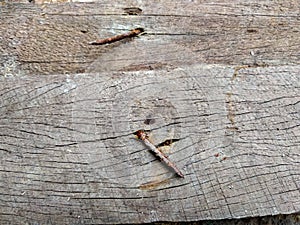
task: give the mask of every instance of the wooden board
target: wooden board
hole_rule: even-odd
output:
[[[223,1],[180,3],[147,1],[147,3],[102,1],[101,3],[77,3],[58,5],[6,4],[1,7],[0,78],[1,111],[0,140],[0,216],[2,224],[65,224],[140,223],[159,221],[187,221],[236,218],[300,212],[299,133],[300,109],[299,80],[299,37],[298,3],[294,1],[278,4],[260,1],[250,4],[245,1],[238,1],[234,4]],[[174,172],[158,161],[132,133],[139,129],[147,129],[153,142],[157,144],[169,139],[180,139],[169,147],[162,148],[184,173],[184,179],[175,176]],[[125,32],[135,27],[144,27],[148,33],[137,38],[104,46],[89,46],[88,41]],[[128,7],[139,7],[143,13],[136,15],[128,15]]]
[[[17,223],[27,218],[42,223],[49,219],[53,223],[126,223],[159,221],[172,221],[233,218],[295,212],[299,211],[299,99],[299,66],[242,69],[233,81],[234,68],[206,65],[195,65],[176,69],[141,72],[103,73],[42,77],[6,78],[0,83],[1,97],[1,189],[1,221],[13,221]],[[133,132],[141,128],[150,130],[153,142],[158,143],[171,138],[181,139],[169,148],[170,159],[175,162],[185,175],[184,179],[178,177],[150,154],[142,143],[135,139]],[[144,124],[149,117],[153,121],[150,125]]]
[[[179,1],[175,4],[171,1],[148,1],[141,3],[134,1],[106,1],[85,3],[47,4],[43,5],[23,4],[6,4],[1,8],[0,21],[0,49],[3,53],[0,57],[0,62],[3,68],[1,72],[5,74],[53,74],[78,73],[96,71],[155,69],[167,66],[192,64],[197,63],[235,65],[256,65],[260,66],[277,65],[299,64],[300,27],[299,16],[300,5],[298,0],[277,2],[263,1],[223,1],[212,1],[193,2]],[[126,32],[137,27],[143,27],[147,33],[134,41],[126,41],[99,47],[88,45],[88,42]],[[143,10],[137,15],[128,15],[128,8],[136,8]],[[94,67],[100,62],[101,66]]]

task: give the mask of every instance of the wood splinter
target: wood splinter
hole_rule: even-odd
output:
[[[140,35],[144,32],[144,29],[142,28],[136,28],[125,34],[118,35],[108,38],[98,40],[90,42],[88,43],[91,45],[102,45],[106,44],[111,43],[122,40],[122,39],[134,37]]]
[[[180,170],[176,167],[176,165],[169,160],[168,157],[157,148],[156,148],[154,144],[151,143],[148,139],[148,137],[144,130],[139,130],[134,133],[138,138],[143,141],[144,144],[152,151],[163,161],[170,167],[174,169],[174,170],[180,177],[184,178],[184,176]]]

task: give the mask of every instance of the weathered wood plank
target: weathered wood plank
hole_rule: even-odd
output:
[[[138,223],[163,220],[176,221],[235,218],[299,212],[299,133],[299,48],[300,44],[299,1],[211,1],[192,2],[180,1],[131,1],[127,0],[50,5],[0,3],[0,108],[1,112],[0,137],[0,223],[15,224],[26,223],[55,224]],[[164,148],[185,175],[185,180],[173,176],[173,172],[153,157],[140,142],[134,139],[132,133],[141,128],[151,129],[152,140],[157,144],[169,138],[180,139],[169,148]],[[125,32],[136,27],[143,27],[148,33],[135,39],[104,46],[88,46],[88,41]],[[140,11],[130,15],[129,7],[138,7]],[[40,75],[59,74],[49,77]]]
[[[139,70],[143,68],[154,68],[198,62],[237,65],[281,65],[299,63],[300,29],[299,15],[300,5],[298,0],[286,1],[223,1],[189,1],[148,1],[144,2],[136,1],[106,1],[86,3],[69,3],[57,5],[7,4],[1,7],[0,22],[1,41],[0,41],[2,73],[7,74],[40,74],[75,73],[120,70]],[[136,27],[144,27],[147,34],[129,43],[118,43],[102,47],[88,46],[88,42],[101,37],[106,37],[125,32]],[[142,10],[139,15],[128,15],[128,7],[136,7]]]
[[[211,219],[235,218],[297,212],[300,208],[299,144],[300,140],[299,119],[299,76],[300,66],[287,66],[243,68],[237,71],[232,67],[195,64],[166,70],[80,74],[74,75],[33,76],[2,78],[0,85],[1,104],[0,149],[0,183],[1,223],[7,223],[76,224],[119,223],[136,223],[158,221],[185,221]],[[170,157],[186,175],[184,179],[175,177],[173,172],[152,156],[141,143],[136,140],[132,133],[140,128],[151,129],[152,140],[157,144],[168,138],[181,139],[168,149]],[[153,119],[149,125],[145,124],[145,119]]]

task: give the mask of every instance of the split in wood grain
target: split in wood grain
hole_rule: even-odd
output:
[[[126,14],[131,15],[138,15],[142,13],[142,9],[137,7],[130,7],[126,8],[123,8],[123,10],[124,10]]]
[[[155,146],[157,147],[157,148],[165,146],[169,146],[173,143],[178,141],[181,139],[168,139],[163,142]]]
[[[121,67],[123,68],[119,70],[122,71],[135,71],[152,70],[158,70],[163,68],[167,66],[172,67],[172,66],[166,63],[158,62],[154,62],[146,63],[144,62],[140,64],[132,64],[125,67]]]

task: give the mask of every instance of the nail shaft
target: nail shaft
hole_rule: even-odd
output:
[[[170,161],[167,156],[163,153],[157,148],[149,141],[146,133],[142,130],[139,130],[135,133],[139,139],[142,140],[145,145],[152,151],[163,161],[170,167],[174,169],[174,170],[180,177],[184,178],[184,176],[181,171],[177,168],[175,164]]]
[[[122,40],[123,39],[127,38],[134,37],[144,32],[144,29],[142,28],[136,28],[127,33],[114,36],[109,38],[97,40],[95,41],[89,42],[90,45],[101,45],[111,43]]]

